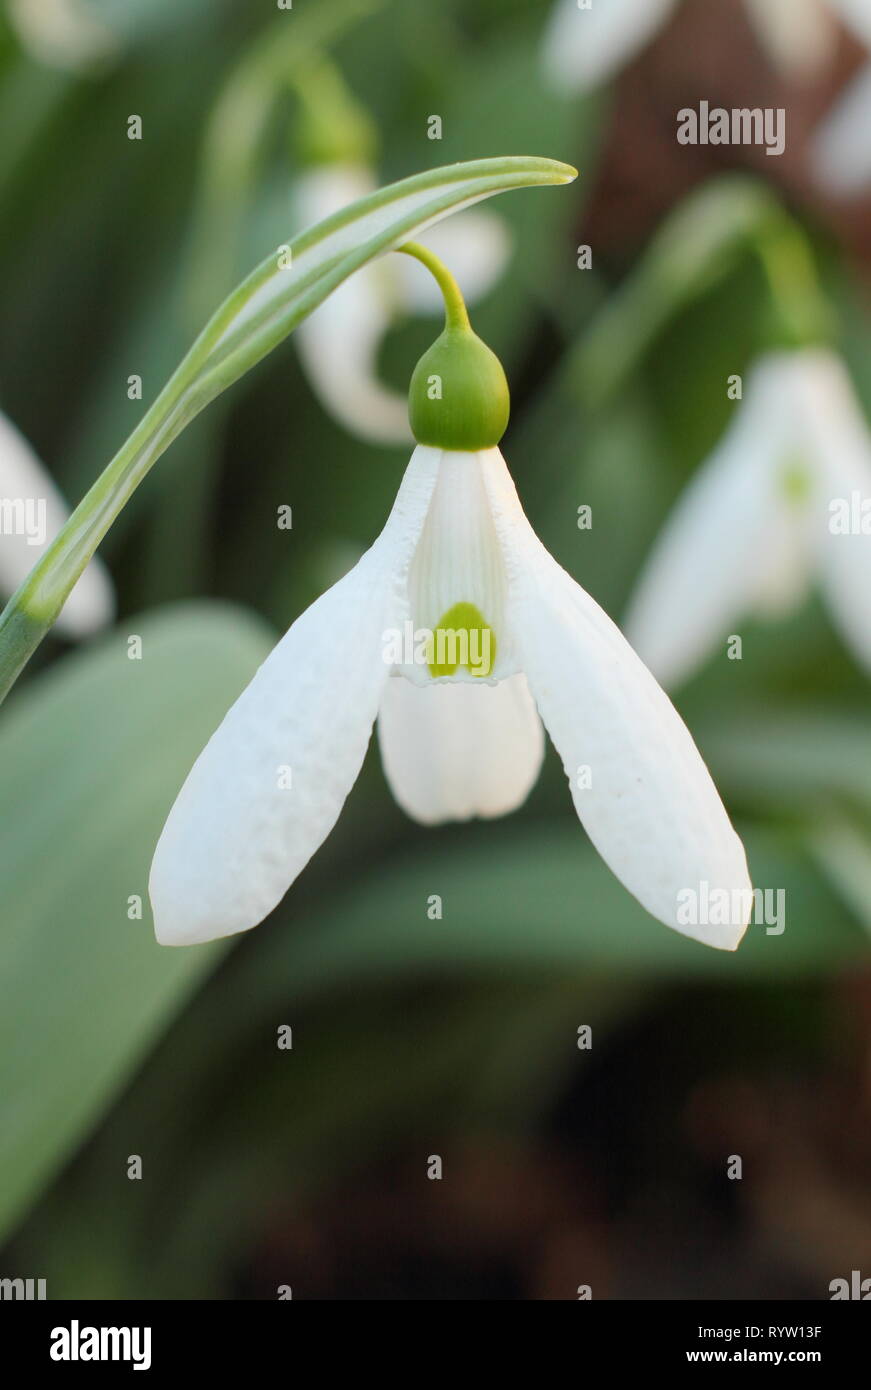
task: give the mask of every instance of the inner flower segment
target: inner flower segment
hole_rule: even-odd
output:
[[[408,600],[416,653],[415,662],[402,665],[402,674],[417,684],[425,684],[432,680],[500,680],[513,673],[505,615],[507,580],[483,479],[480,454],[444,450],[441,457],[437,482],[409,574]]]

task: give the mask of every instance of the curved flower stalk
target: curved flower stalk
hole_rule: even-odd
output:
[[[871,59],[864,65],[836,101],[816,130],[812,150],[812,163],[817,180],[831,194],[848,196],[861,193],[871,182]],[[846,25],[867,48],[871,49],[871,0],[829,0]]]
[[[326,409],[351,432],[376,444],[396,444],[410,441],[406,398],[378,380],[378,350],[391,321],[402,314],[435,314],[442,303],[431,282],[403,260],[389,259],[364,268],[346,282],[301,325],[296,343],[310,383]],[[478,301],[502,276],[510,253],[506,226],[497,216],[484,212],[466,212],[430,231],[425,241],[439,256],[451,262],[468,302]],[[332,163],[311,168],[299,177],[295,190],[296,219],[301,226],[320,221],[375,190],[376,182],[371,169],[364,164]]]
[[[408,416],[417,442],[385,529],[355,567],[294,622],[201,753],[172,807],[155,852],[149,886],[157,938],[162,944],[192,944],[250,929],[272,910],[331,830],[360,771],[375,721],[385,773],[400,806],[424,824],[506,814],[521,804],[539,775],[546,727],[563,761],[577,815],[606,863],[650,913],[675,929],[718,948],[735,949],[747,924],[752,899],[745,855],[693,740],[669,700],[608,617],[547,552],[527,521],[498,445],[508,421],[508,387],[499,361],[472,332],[458,286],[429,250],[410,245],[403,248],[432,269],[446,299],[446,329],[414,370]],[[726,923],[690,922],[681,914],[681,898],[705,883],[736,905]]]
[[[564,92],[585,92],[607,82],[649,42],[674,13],[680,0],[556,0],[544,36],[542,54],[545,70],[554,86]],[[789,75],[802,76],[820,69],[828,60],[833,50],[834,29],[823,0],[744,0],[748,16],[772,62]]]
[[[692,674],[743,617],[786,614],[803,600],[813,580],[819,583],[835,625],[861,665],[871,671],[871,437],[841,360],[829,349],[805,348],[799,351],[771,353],[759,359],[748,376],[743,400],[726,435],[688,487],[659,536],[628,609],[624,629],[643,659],[666,686],[675,686]]]
[[[67,521],[69,514],[60,493],[28,442],[7,417],[0,411],[0,592],[9,595],[24,580],[35,562]],[[114,612],[114,597],[111,582],[102,564],[96,558],[85,570],[72,590],[57,620],[58,631],[70,638],[81,638],[91,635],[110,622]]]

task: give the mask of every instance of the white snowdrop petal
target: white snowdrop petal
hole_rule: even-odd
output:
[[[778,556],[792,563],[788,544],[770,548],[768,541],[780,523],[789,524],[782,501],[780,473],[788,461],[792,426],[788,388],[791,354],[762,359],[748,376],[743,400],[734,405],[736,414],[722,441],[694,476],[665,522],[643,569],[623,622],[628,640],[661,683],[671,687],[687,679],[758,600],[767,603],[783,577],[776,571]]]
[[[330,163],[315,166],[300,174],[295,183],[293,191],[294,214],[297,227],[301,230],[313,225],[340,211],[350,204],[374,192],[377,186],[373,173],[367,166],[359,164]]]
[[[680,932],[722,949],[735,949],[743,934],[752,907],[745,855],[702,758],[675,708],[609,618],[544,549],[528,524],[498,449],[482,456],[495,522],[508,571],[510,616],[522,666],[541,718],[562,759],[577,813],[594,845],[618,878],[651,914]],[[727,894],[731,917],[726,926],[703,920],[683,920],[691,894],[700,902],[715,892]]]
[[[606,81],[642,49],[674,9],[676,0],[597,0],[588,8],[581,7],[576,0],[556,0],[545,33],[542,55],[546,74],[557,89],[568,92],[589,90]]]
[[[377,444],[393,445],[412,442],[406,397],[384,385],[378,378],[378,351],[389,322],[385,287],[380,284],[386,269],[381,261],[359,270],[333,292],[296,330],[297,347],[311,385],[328,412],[352,433]]]
[[[0,592],[7,598],[17,589],[68,519],[69,512],[58,489],[28,442],[6,416],[0,413],[0,577]],[[115,610],[114,591],[107,572],[99,559],[94,558],[83,572],[69,596],[55,624],[56,630],[70,638],[85,638],[111,622]]]
[[[21,42],[37,62],[53,67],[77,72],[97,68],[120,54],[121,44],[113,30],[101,22],[97,12],[83,0],[7,0],[8,17]]]
[[[844,23],[871,50],[871,5],[868,0],[826,0],[827,4],[838,14]]]
[[[780,507],[772,507],[763,534],[758,537],[759,552],[764,558],[752,596],[752,609],[763,621],[774,622],[781,621],[793,613],[806,598],[812,583],[813,530],[804,506],[791,505],[785,500]]]
[[[425,825],[501,816],[521,806],[538,777],[544,750],[543,730],[524,676],[516,675],[498,683],[439,682],[417,687],[401,677],[391,678],[384,689],[377,727],[384,771],[396,801],[409,816]]]
[[[246,930],[264,919],[330,832],[362,765],[388,671],[383,652],[384,631],[403,619],[406,574],[432,494],[440,456],[439,450],[417,448],[414,453],[385,529],[354,569],[301,616],[263,664],[197,760],[170,813],[155,852],[149,884],[157,938],[164,944],[192,944]]]
[[[847,196],[858,194],[871,182],[871,141],[867,135],[871,126],[871,62],[861,70],[835,102],[816,129],[811,148],[812,167],[821,186],[833,195]]]
[[[311,385],[327,411],[354,434],[378,444],[408,443],[412,441],[406,396],[385,386],[378,378],[378,352],[392,314],[391,273],[384,258],[362,268],[341,285],[296,329],[295,340]],[[299,177],[294,193],[295,220],[300,228],[310,227],[376,190],[376,183],[370,170],[363,166],[334,164],[318,167]]]
[[[745,6],[761,43],[774,64],[788,76],[801,78],[811,76],[825,69],[834,56],[837,32],[833,17],[824,0],[745,0]]]
[[[863,530],[863,524],[871,524],[871,483],[871,435],[843,363],[832,352],[820,351],[802,353],[803,375],[800,417],[802,432],[815,461],[815,490],[811,501],[821,583],[833,620],[860,663],[871,670],[871,536]]]

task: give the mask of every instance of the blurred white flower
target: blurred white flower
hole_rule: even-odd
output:
[[[69,513],[59,492],[27,441],[6,417],[0,412],[0,590],[5,599],[15,591],[68,519]],[[111,621],[114,611],[114,596],[109,576],[98,559],[94,559],[85,570],[70,594],[56,624],[57,630],[70,638],[82,638],[90,635]]]
[[[570,0],[557,0],[545,30],[542,55],[546,72],[555,88],[567,92],[589,91],[610,79],[645,46],[676,9],[680,0]],[[790,75],[801,76],[819,69],[830,59],[834,43],[834,27],[823,0],[745,0],[746,11],[772,62]]]
[[[396,256],[376,261],[356,272],[298,327],[294,335],[309,381],[325,408],[351,432],[377,444],[400,444],[411,440],[406,397],[378,380],[377,350],[393,318],[401,314],[436,314],[442,310],[441,294],[429,276],[407,258]],[[509,241],[504,222],[492,213],[467,210],[432,228],[422,240],[440,256],[450,261],[469,303],[481,298],[501,276],[509,258]],[[378,188],[371,170],[363,165],[321,165],[300,176],[295,191],[295,217],[299,227],[311,226]]]
[[[871,438],[842,361],[824,348],[764,355],[752,368],[735,418],[717,448],[690,483],[657,539],[628,610],[624,629],[640,655],[665,686],[673,686],[690,676],[745,615],[779,615],[799,605],[816,579],[845,642],[864,666],[871,670]]]
[[[7,0],[8,16],[20,42],[35,61],[44,65],[79,72],[98,68],[117,55],[120,46],[117,35],[105,24],[86,0]]]
[[[820,184],[831,194],[847,196],[861,192],[871,184],[871,60],[862,67],[816,129],[811,155],[814,172]],[[829,0],[846,25],[871,50],[871,0]]]
[[[156,849],[149,882],[156,934],[162,944],[193,944],[252,928],[270,912],[329,833],[360,771],[376,718],[385,774],[400,805],[422,824],[503,815],[521,804],[537,778],[543,755],[543,721],[562,759],[577,814],[609,868],[650,913],[677,930],[718,948],[736,948],[753,906],[745,855],[694,741],[670,702],[610,619],[546,551],[526,519],[499,448],[472,453],[417,446],[382,534],[352,570],[299,617],[254,677],[199,757],[172,808]],[[682,898],[701,892],[739,901],[728,922],[688,923],[681,913]]]

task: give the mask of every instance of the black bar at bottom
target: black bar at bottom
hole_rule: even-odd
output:
[[[283,1302],[3,1302],[0,1306],[0,1329],[4,1364],[58,1376],[99,1376],[101,1371],[157,1376],[180,1372],[256,1375],[270,1365],[284,1366],[291,1375],[301,1352],[311,1349],[321,1372],[337,1360],[343,1347],[362,1372],[361,1354],[371,1372],[405,1364],[404,1378],[425,1369],[430,1376],[441,1360],[449,1375],[457,1369],[454,1329],[488,1362],[489,1376],[504,1355],[513,1358],[524,1332],[535,1338],[540,1368],[535,1379],[544,1380],[565,1336],[569,1364],[578,1368],[655,1372],[684,1367],[768,1365],[773,1368],[801,1365],[836,1373],[863,1364],[871,1325],[871,1312],[863,1302],[578,1302],[571,1310],[514,1312],[506,1325],[488,1303],[475,1314],[458,1314],[456,1325],[444,1310],[421,1318],[393,1311],[381,1325],[376,1309],[369,1303],[363,1320],[348,1307],[330,1312],[324,1304]],[[411,1332],[417,1351],[411,1359],[402,1335]],[[348,1343],[335,1340],[338,1330],[352,1335]],[[364,1341],[352,1336],[358,1325]]]

